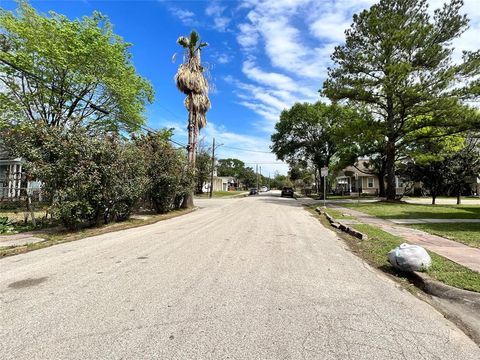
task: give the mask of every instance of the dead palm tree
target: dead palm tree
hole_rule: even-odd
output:
[[[184,103],[188,113],[188,161],[194,171],[195,167],[195,159],[198,134],[200,129],[207,125],[206,113],[210,108],[210,101],[208,95],[209,88],[207,79],[205,77],[205,70],[201,63],[200,53],[202,49],[208,45],[206,42],[200,42],[200,37],[196,31],[192,31],[188,37],[181,36],[177,39],[177,43],[183,47],[185,51],[183,62],[179,67],[175,77],[176,87],[186,95]]]

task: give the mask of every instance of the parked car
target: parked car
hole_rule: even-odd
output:
[[[283,187],[281,193],[281,197],[294,197],[294,192],[293,188],[289,187]]]
[[[260,192],[267,192],[268,190],[267,186],[263,186],[260,188]]]
[[[249,195],[257,195],[258,193],[258,192],[257,188],[253,188],[251,189],[250,190]]]

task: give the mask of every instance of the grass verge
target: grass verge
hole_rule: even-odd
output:
[[[62,243],[79,240],[84,238],[132,228],[153,224],[160,221],[166,220],[183,215],[188,214],[196,209],[182,209],[172,211],[166,214],[162,214],[152,215],[144,219],[132,219],[122,222],[109,224],[98,227],[72,231],[63,230],[51,232],[40,233],[35,233],[35,237],[43,238],[46,240],[41,242],[19,246],[14,246],[0,247],[0,258],[2,257],[16,255]]]
[[[403,243],[404,241],[401,237],[395,236],[373,226],[364,224],[350,225],[357,230],[368,235],[368,239],[360,241],[356,238],[341,231],[331,227],[324,215],[320,216],[314,212],[314,206],[307,209],[321,221],[323,225],[335,231],[339,237],[345,241],[353,253],[362,258],[373,267],[378,269],[396,278],[411,291],[413,291],[412,285],[408,284],[408,274],[396,270],[387,260],[387,255],[389,251]],[[432,259],[432,266],[427,272],[429,276],[436,280],[458,288],[478,292],[480,292],[480,274],[447,259],[435,253],[429,252]]]
[[[354,248],[359,255],[372,265],[389,273],[400,273],[389,264],[387,257],[388,252],[405,241],[401,238],[390,234],[373,226],[364,224],[361,224],[352,226],[356,229],[368,235],[368,240],[360,241],[353,239],[347,243]],[[480,274],[447,259],[435,253],[429,251],[432,261],[432,266],[427,272],[431,277],[448,285],[467,290],[480,292]]]
[[[385,219],[416,219],[423,218],[446,219],[475,219],[480,218],[480,205],[423,205],[403,203],[376,202],[374,203],[346,203],[341,205],[345,207],[363,212],[370,215]]]
[[[344,215],[341,211],[329,208],[327,208],[326,211],[332,218],[340,220],[345,219],[355,219],[355,217],[354,216],[346,215],[346,214]]]
[[[480,223],[432,223],[428,224],[413,224],[408,226],[410,227],[459,242],[472,247],[480,248]]]

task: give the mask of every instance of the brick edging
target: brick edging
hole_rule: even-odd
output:
[[[332,226],[345,232],[361,240],[367,240],[368,238],[367,234],[365,234],[337,221],[334,220],[327,212],[323,211],[322,210],[322,209],[318,207],[314,209],[317,213],[321,214],[323,213],[329,222]]]

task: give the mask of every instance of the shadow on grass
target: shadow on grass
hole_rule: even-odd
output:
[[[385,219],[415,219],[419,218],[452,219],[480,219],[480,205],[434,205],[414,204],[402,203],[380,202],[373,203],[364,203],[356,204],[354,203],[342,205],[343,206]]]

